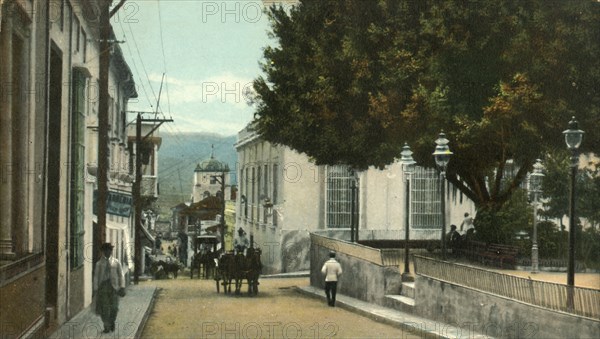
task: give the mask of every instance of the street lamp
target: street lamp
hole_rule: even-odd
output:
[[[446,138],[445,133],[441,132],[435,142],[437,145],[433,154],[435,158],[436,163],[440,172],[440,196],[441,214],[442,232],[441,236],[442,250],[442,257],[445,261],[446,257],[446,245],[445,240],[446,226],[445,213],[446,215],[445,206],[445,177],[447,166],[449,162],[450,158],[453,153],[449,150],[448,144],[449,140]]]
[[[543,171],[543,166],[540,159],[537,159],[535,164],[533,166],[533,171],[530,176],[530,189],[533,194],[533,225],[532,248],[531,252],[532,258],[531,260],[532,264],[532,273],[539,273],[539,259],[538,255],[537,232],[537,219],[538,199],[538,195],[541,191],[541,186],[542,180],[544,176]]]
[[[569,220],[569,253],[568,262],[567,283],[568,287],[567,304],[567,309],[572,310],[574,306],[573,294],[574,280],[575,253],[575,235],[576,231],[575,214],[575,184],[578,162],[578,149],[582,141],[584,132],[579,129],[577,120],[576,120],[574,115],[569,123],[569,128],[563,132],[566,144],[571,153],[571,184],[570,197]]]
[[[409,228],[410,206],[410,177],[414,168],[415,162],[412,156],[413,153],[407,143],[405,143],[402,150],[401,155],[401,160],[405,182],[405,246],[404,265],[404,269],[403,276],[406,276],[410,274],[409,263]]]

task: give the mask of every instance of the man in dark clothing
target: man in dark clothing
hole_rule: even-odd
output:
[[[458,248],[460,247],[462,239],[462,237],[458,231],[457,230],[457,226],[453,224],[454,225],[451,225],[449,233],[447,235],[447,240],[449,244],[449,246],[452,250],[452,253],[455,253]]]

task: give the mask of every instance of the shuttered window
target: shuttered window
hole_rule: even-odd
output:
[[[327,228],[350,228],[351,224],[352,194],[351,184],[354,179],[348,166],[343,165],[327,166],[327,210],[326,212]]]
[[[414,229],[441,229],[441,214],[440,197],[439,174],[435,169],[429,169],[420,167],[416,167],[411,179],[411,224]]]
[[[71,200],[70,217],[71,244],[70,248],[71,252],[71,268],[74,269],[83,265],[84,255],[84,204],[85,152],[85,94],[86,77],[82,72],[76,69],[73,73],[71,124],[71,187],[70,196]]]

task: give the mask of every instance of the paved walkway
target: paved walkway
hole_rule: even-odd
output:
[[[442,323],[423,318],[407,313],[363,301],[347,296],[338,293],[336,297],[336,306],[341,307],[370,318],[376,321],[398,327],[406,331],[422,337],[445,338],[491,338],[491,337],[475,332],[468,328],[457,328],[456,326]],[[325,300],[325,295],[323,290],[312,286],[302,286],[297,289],[305,294]]]
[[[131,285],[126,289],[127,295],[120,300],[120,307],[116,322],[116,328],[114,332],[110,333],[102,333],[103,329],[103,325],[101,320],[89,306],[64,324],[53,334],[48,337],[52,339],[83,338],[138,338],[142,331],[153,304],[157,289],[153,286]]]

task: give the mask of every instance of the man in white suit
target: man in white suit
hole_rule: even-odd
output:
[[[335,305],[337,288],[338,277],[342,274],[342,269],[341,265],[337,262],[335,258],[336,254],[332,250],[329,254],[330,259],[325,262],[323,266],[321,271],[325,276],[325,292],[327,297],[328,305],[332,307],[336,306]]]
[[[95,269],[95,274],[93,282],[96,293],[96,313],[101,317],[104,324],[104,333],[113,332],[115,329],[115,323],[119,306],[119,296],[125,296],[125,279],[120,262],[112,256],[113,245],[109,243],[105,243],[100,247],[103,255],[96,264]]]

